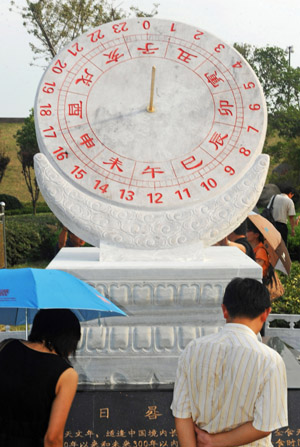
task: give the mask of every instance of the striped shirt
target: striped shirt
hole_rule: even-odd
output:
[[[180,418],[192,418],[200,428],[210,433],[217,433],[233,429],[246,422],[253,421],[254,428],[263,431],[271,431],[288,425],[287,416],[287,389],[285,365],[279,353],[258,341],[257,337],[251,329],[244,324],[227,323],[220,333],[198,338],[189,343],[179,358],[174,391],[173,401],[171,407],[174,416]],[[261,447],[271,446],[271,435],[247,445]]]

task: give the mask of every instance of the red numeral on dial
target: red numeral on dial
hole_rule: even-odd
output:
[[[248,133],[250,130],[250,129],[256,132],[259,132],[259,130],[251,126],[248,126],[247,131]]]
[[[244,88],[244,89],[248,89],[255,88],[255,84],[252,82],[248,82],[248,84],[243,84]]]
[[[51,104],[47,104],[49,105],[41,106],[40,107],[40,115],[43,116],[51,116],[52,112],[51,111]]]
[[[149,197],[150,203],[154,203],[161,204],[164,202],[161,200],[163,196],[161,193],[157,193],[153,194],[151,193],[146,195]]]
[[[246,147],[241,147],[239,150],[240,153],[246,156],[248,156],[252,153],[251,152],[250,150],[245,148]]]
[[[62,73],[64,68],[66,68],[67,64],[65,63],[63,63],[58,59],[55,63],[53,67],[52,66],[52,71],[57,74],[61,74]]]
[[[124,199],[128,201],[132,201],[134,197],[134,194],[136,194],[132,191],[131,190],[127,191],[123,189],[119,191],[121,192],[120,197],[122,199]]]
[[[57,159],[60,161],[65,160],[63,159],[68,158],[68,152],[64,151],[65,150],[61,147],[58,147],[60,148],[55,151],[53,151],[53,154],[55,154]]]
[[[82,179],[85,174],[87,174],[87,172],[82,169],[81,170],[79,166],[74,166],[75,169],[72,172],[71,170],[71,174],[74,174],[75,178],[78,179]]]
[[[51,83],[45,83],[45,85],[42,90],[44,92],[48,94],[52,94],[54,92],[54,88],[52,88],[56,86],[55,82]]]
[[[249,107],[249,109],[254,111],[256,110],[260,110],[260,105],[258,104],[250,104]]]
[[[225,166],[224,171],[228,173],[230,174],[228,175],[233,175],[235,174],[235,170],[230,166]]]
[[[192,197],[191,196],[188,189],[186,188],[181,192],[180,190],[176,191],[175,190],[175,194],[177,194],[180,200],[183,200],[184,198],[182,194],[183,193],[185,193],[188,198]]]
[[[51,126],[47,129],[43,130],[44,133],[49,132],[51,133],[49,134],[46,135],[45,133],[45,137],[50,138],[56,138],[56,132],[54,130],[53,126]]]
[[[120,33],[122,31],[128,31],[128,28],[126,26],[126,22],[121,22],[121,23],[113,25],[112,27],[114,31],[114,33]]]
[[[101,191],[102,193],[106,193],[107,191],[107,189],[109,185],[107,184],[101,185],[101,180],[96,180],[94,188],[95,190],[97,189]]]
[[[203,187],[208,191],[211,189],[215,188],[217,186],[217,182],[214,179],[210,178],[205,182],[202,182],[201,185]]]

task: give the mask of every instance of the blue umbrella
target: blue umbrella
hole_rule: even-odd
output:
[[[103,296],[93,287],[72,275],[63,271],[47,269],[41,269],[25,268],[23,269],[0,269],[0,323],[4,324],[15,325],[26,324],[26,337],[27,339],[28,324],[32,323],[35,315],[39,309],[62,308],[71,309],[76,315],[80,321],[85,321],[103,317],[127,315],[109,300]]]

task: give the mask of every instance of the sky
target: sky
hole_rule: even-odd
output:
[[[300,0],[295,0],[158,0],[154,2],[159,4],[157,18],[171,19],[200,27],[231,45],[235,42],[246,43],[261,47],[268,45],[273,46],[278,46],[285,49],[289,46],[293,46],[295,52],[291,54],[291,65],[295,67],[300,66]],[[27,117],[33,106],[36,92],[43,73],[43,68],[29,65],[34,60],[29,44],[32,39],[22,24],[22,19],[18,13],[9,11],[10,0],[0,0],[0,34],[1,38],[0,55],[0,117]],[[152,11],[154,0],[115,0],[112,4],[127,11],[132,4],[145,11]],[[25,4],[25,0],[15,0],[16,5],[22,6]]]

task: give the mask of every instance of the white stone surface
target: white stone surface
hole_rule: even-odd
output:
[[[179,247],[186,247],[188,257],[193,250],[194,244],[212,245],[226,236],[236,228],[247,216],[254,207],[264,186],[269,164],[269,156],[260,154],[251,168],[243,178],[224,193],[201,204],[180,209],[165,211],[155,211],[122,209],[112,204],[102,202],[76,189],[60,175],[56,171],[43,154],[37,154],[34,160],[36,176],[43,196],[51,209],[61,222],[79,237],[97,247],[103,242],[122,247],[140,249],[155,250]]]
[[[148,262],[121,261],[99,262],[99,250],[95,248],[63,248],[47,268],[65,270],[86,281],[124,310],[128,316],[102,319],[100,328],[97,321],[83,324],[83,335],[77,359],[76,367],[80,373],[80,382],[98,384],[132,384],[136,385],[155,384],[171,384],[174,380],[178,357],[188,342],[193,338],[219,331],[224,323],[221,307],[225,286],[235,276],[261,279],[262,275],[261,267],[235,247],[209,247],[203,251],[203,260],[189,262],[152,260]]]
[[[187,246],[189,259],[195,244],[212,245],[236,228],[256,204],[263,187],[268,168],[268,156],[261,155],[266,131],[267,113],[263,92],[255,73],[237,51],[219,38],[200,28],[157,18],[133,18],[103,25],[80,36],[66,46],[50,64],[41,81],[35,104],[36,134],[42,154],[35,156],[35,169],[39,186],[45,199],[58,218],[79,237],[95,246],[104,242],[126,248],[156,250]],[[155,113],[148,113],[151,71],[154,64],[156,68],[155,98]]]
[[[80,373],[80,382],[98,384],[168,384],[174,381],[178,357],[190,339],[218,331],[224,324],[221,307],[224,290],[229,281],[235,276],[262,279],[262,268],[235,247],[209,247],[225,237],[241,224],[254,207],[264,186],[269,164],[268,155],[261,155],[264,142],[267,120],[266,104],[258,79],[246,61],[227,43],[199,28],[154,18],[137,18],[102,25],[67,45],[51,63],[41,81],[35,104],[36,131],[41,153],[34,157],[36,177],[43,196],[51,209],[61,222],[75,234],[95,247],[62,249],[48,267],[67,271],[91,284],[125,311],[128,316],[103,319],[100,329],[96,322],[85,324],[76,366]],[[155,64],[157,72],[153,113],[147,112],[151,68]]]

